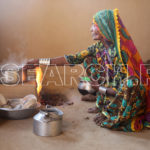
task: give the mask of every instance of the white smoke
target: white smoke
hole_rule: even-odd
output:
[[[12,51],[9,47],[5,52],[6,52],[7,56],[5,60],[4,59],[0,65],[1,66],[9,64],[14,64],[18,66],[19,67],[24,66],[27,62],[27,58],[25,58],[25,53],[22,51],[16,52]]]

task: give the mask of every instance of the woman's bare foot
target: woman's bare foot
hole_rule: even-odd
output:
[[[98,113],[99,111],[99,107],[98,109],[95,105],[95,107],[91,108],[88,109],[88,113]]]
[[[87,94],[87,95],[82,96],[81,100],[84,101],[95,102],[96,100],[96,96],[95,96],[91,94]]]
[[[106,118],[105,116],[101,114],[97,114],[94,118],[93,120],[96,124],[96,125],[100,126],[101,124]]]

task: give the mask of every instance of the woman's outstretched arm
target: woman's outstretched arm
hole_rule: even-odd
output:
[[[83,63],[84,59],[88,56],[96,56],[97,51],[96,48],[99,47],[99,48],[102,47],[102,43],[100,41],[92,45],[86,49],[78,52],[79,53],[68,55],[62,56],[60,57],[50,58],[50,65],[55,65],[59,66],[68,65],[73,66],[71,65],[79,64]],[[39,59],[33,59],[29,60],[25,66],[23,67],[26,69],[32,69],[38,66],[39,66],[41,58]],[[48,57],[47,60],[49,59]]]
[[[63,56],[59,57],[53,58],[50,59],[50,65],[57,65],[58,66],[69,65],[69,64],[65,57]]]
[[[51,58],[50,59],[48,58],[50,62],[49,61],[49,65],[57,65],[58,66],[69,65],[69,64],[65,57],[63,56],[59,56],[61,57]],[[40,59],[30,59],[23,68],[26,69],[32,69],[40,65]]]

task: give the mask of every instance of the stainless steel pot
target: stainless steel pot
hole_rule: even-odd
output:
[[[51,108],[53,107],[46,106],[46,109],[39,110],[41,111],[33,117],[33,131],[36,135],[41,136],[55,136],[59,135],[62,131],[62,126],[63,112],[60,110],[56,108]]]
[[[86,81],[82,81],[82,79],[78,85],[78,89],[79,91],[82,95],[91,94],[95,94],[96,93],[95,89],[93,89],[90,83],[91,82]]]

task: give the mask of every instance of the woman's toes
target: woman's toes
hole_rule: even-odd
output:
[[[97,120],[100,114],[96,114],[96,115],[93,119],[95,122]]]
[[[96,125],[98,125],[102,122],[100,120],[96,119],[95,121]]]
[[[98,114],[94,117],[93,121],[97,124],[96,125],[100,126],[103,121],[105,120],[105,116],[101,115],[102,114]]]
[[[97,115],[93,118],[93,119],[96,123],[99,117],[99,114],[95,114]]]
[[[94,120],[96,124],[96,125],[100,126],[101,122],[101,118],[99,117],[95,117]]]

